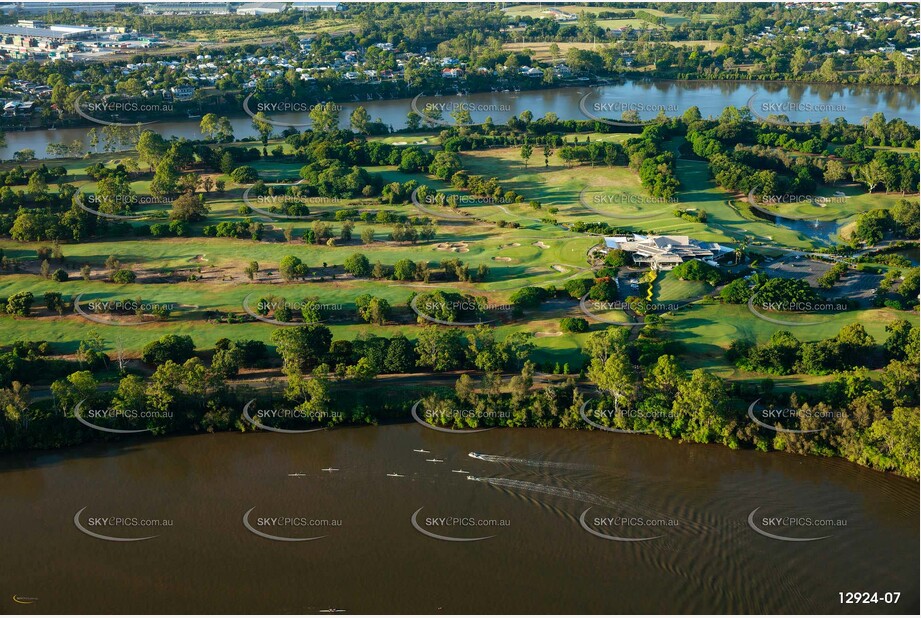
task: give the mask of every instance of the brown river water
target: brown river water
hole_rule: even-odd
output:
[[[727,613],[919,613],[919,487],[917,482],[864,469],[841,460],[730,450],[721,446],[682,444],[650,437],[567,430],[497,430],[468,435],[444,434],[413,424],[340,429],[299,435],[229,434],[123,441],[44,453],[0,457],[0,528],[3,532],[0,572],[2,613],[314,613],[335,608],[352,613]],[[841,592],[879,592],[877,604],[841,604]]]

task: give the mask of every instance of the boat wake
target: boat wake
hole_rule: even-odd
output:
[[[629,504],[589,492],[557,486],[553,486],[513,479],[467,476],[468,480],[480,482],[496,487],[525,492],[541,493],[545,495],[570,499],[593,505],[615,509],[624,515],[648,518],[654,516],[663,519],[670,519],[678,522],[681,527],[690,531],[704,531],[711,527],[701,522],[691,521],[673,514],[665,513],[652,509],[645,505],[639,505]]]
[[[468,479],[486,483],[493,486],[533,492],[548,495],[572,499],[600,506],[609,506],[613,507],[622,506],[615,501],[593,493],[561,487],[545,485],[521,480],[498,478],[468,477]]]
[[[472,452],[467,455],[473,458],[493,463],[510,464],[516,464],[530,467],[573,470],[591,470],[596,468],[594,466],[574,463],[554,462],[543,460],[517,458]]]

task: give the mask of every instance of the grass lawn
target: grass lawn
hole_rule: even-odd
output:
[[[713,287],[706,282],[694,281],[682,281],[670,270],[659,274],[653,285],[653,301],[659,303],[678,303],[702,296],[712,291]]]
[[[866,309],[833,314],[799,317],[803,322],[822,322],[815,325],[791,326],[781,326],[759,319],[751,313],[746,305],[726,305],[714,301],[697,303],[683,308],[664,317],[663,324],[668,331],[670,338],[683,344],[682,360],[686,366],[694,368],[703,367],[728,375],[734,375],[737,370],[725,358],[725,353],[734,339],[747,339],[760,344],[766,342],[778,329],[787,329],[802,341],[816,341],[833,337],[845,326],[852,323],[861,323],[879,344],[889,336],[885,331],[885,325],[897,318],[905,318],[911,314],[887,309]],[[783,319],[794,321],[797,317],[784,314]]]
[[[633,7],[586,6],[577,4],[561,4],[557,5],[549,4],[522,4],[503,9],[506,14],[513,17],[551,18],[551,14],[547,11],[551,8],[557,8],[569,14],[578,15],[583,12],[587,14],[596,15],[603,12],[623,12],[627,10],[641,10],[654,15],[664,17],[665,21],[665,27],[670,29],[690,20],[685,16],[666,13],[657,9]],[[598,26],[605,28],[622,28],[627,25],[635,29],[645,28],[650,29],[657,26],[641,19],[631,18],[629,19],[600,19],[596,22]],[[698,14],[697,19],[704,21],[711,21],[715,19],[715,15],[705,14]]]
[[[899,193],[888,194],[881,192],[867,193],[861,185],[852,184],[843,186],[829,186],[823,185],[815,192],[816,196],[827,198],[827,201],[814,204],[810,201],[803,201],[792,203],[765,203],[762,207],[785,217],[798,219],[841,222],[845,224],[851,222],[861,213],[873,209],[890,209],[901,199],[917,199],[917,196],[903,196]],[[844,193],[844,198],[835,194]]]

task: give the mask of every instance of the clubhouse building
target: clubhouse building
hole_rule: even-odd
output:
[[[732,253],[733,249],[723,246],[718,243],[698,241],[682,235],[648,235],[633,234],[621,236],[604,237],[605,246],[603,252],[614,250],[622,250],[630,254],[637,266],[647,266],[654,270],[670,270],[685,261],[692,259],[698,259],[714,264],[721,258]]]

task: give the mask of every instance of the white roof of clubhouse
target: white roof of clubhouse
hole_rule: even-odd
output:
[[[617,249],[632,253],[634,262],[638,264],[647,264],[654,269],[661,270],[669,269],[689,259],[709,260],[731,252],[732,248],[724,247],[718,243],[698,241],[682,235],[647,235],[634,234],[621,236],[604,237],[605,246],[607,250]]]

